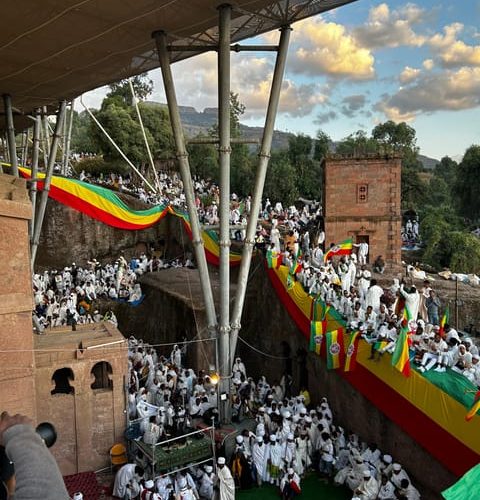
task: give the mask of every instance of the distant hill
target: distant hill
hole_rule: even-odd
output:
[[[218,108],[206,108],[200,112],[193,107],[187,106],[179,106],[179,109],[185,134],[189,139],[200,134],[206,135],[211,127],[217,123]],[[288,144],[289,138],[294,134],[276,130],[275,129],[272,142],[272,150],[284,150],[288,148]],[[241,130],[245,139],[254,139],[260,141],[263,133],[263,127],[253,127],[241,124]],[[430,170],[434,169],[439,160],[428,157],[420,154],[419,159],[422,163],[425,169]],[[145,105],[158,106],[166,108],[167,104],[150,101],[145,101]],[[250,149],[255,150],[256,146],[251,144]]]
[[[425,156],[425,155],[420,154],[419,153],[418,158],[421,162],[426,170],[433,170],[440,161],[436,159]]]
[[[189,139],[200,134],[207,136],[209,129],[217,123],[218,108],[205,108],[202,112],[198,112],[194,107],[184,106],[179,106],[179,109],[185,134]],[[280,150],[288,148],[288,138],[294,134],[275,130],[273,135],[272,146],[272,150]],[[241,124],[241,128],[242,134],[245,139],[251,139],[260,141],[263,133],[263,127],[253,127]],[[152,106],[168,107],[163,103],[159,103],[146,100],[145,104]],[[252,144],[251,149],[253,150],[257,147]]]

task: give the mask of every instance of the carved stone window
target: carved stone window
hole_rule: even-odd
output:
[[[113,389],[113,382],[111,379],[112,371],[112,367],[108,362],[102,361],[94,365],[91,371],[91,375],[94,380],[90,387],[93,389]]]
[[[62,368],[55,371],[52,377],[52,382],[55,384],[55,388],[51,392],[52,395],[57,394],[74,394],[74,387],[70,386],[70,381],[74,381],[74,376],[73,371],[69,368]]]
[[[357,184],[357,203],[366,203],[368,200],[368,184]]]

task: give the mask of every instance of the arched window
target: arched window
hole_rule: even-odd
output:
[[[113,389],[113,382],[111,379],[112,371],[112,367],[108,362],[102,361],[103,362],[96,363],[91,370],[91,375],[95,378],[91,386],[92,389]]]
[[[62,368],[55,371],[52,377],[52,382],[55,383],[55,388],[51,392],[52,395],[57,394],[74,394],[74,387],[70,386],[70,381],[74,381],[74,375],[72,369],[68,368]]]

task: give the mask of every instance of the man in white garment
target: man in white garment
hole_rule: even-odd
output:
[[[405,300],[405,304],[413,320],[416,321],[418,316],[420,301],[420,296],[415,286],[411,286],[407,291],[403,282],[400,286],[399,293],[403,296]]]
[[[263,481],[265,477],[266,465],[266,445],[264,444],[264,440],[262,436],[257,436],[254,444],[252,448],[252,452],[253,468],[256,479],[257,486],[261,486]]]
[[[114,482],[113,495],[124,500],[128,500],[135,497],[139,492],[138,481],[144,476],[144,470],[133,462],[125,465],[118,471]]]
[[[235,500],[235,484],[230,470],[226,465],[226,459],[223,457],[219,457],[217,461],[217,479],[219,491],[219,500]]]
[[[355,490],[353,499],[358,500],[373,500],[377,499],[379,488],[378,482],[376,480],[371,474],[370,470],[365,469],[363,473],[363,478],[356,490]]]
[[[360,265],[365,265],[367,262],[367,258],[369,250],[369,246],[367,242],[362,242],[359,244],[354,244],[355,247],[358,247],[358,261]]]
[[[384,293],[383,289],[378,285],[376,280],[372,279],[370,282],[370,286],[367,292],[365,301],[367,307],[371,306],[375,314],[379,313],[380,305],[380,299]]]

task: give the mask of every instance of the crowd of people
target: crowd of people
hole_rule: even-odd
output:
[[[352,491],[352,498],[364,500],[386,499],[402,499],[415,500],[420,498],[405,469],[390,456],[381,452],[376,445],[365,443],[356,435],[335,424],[332,411],[327,399],[323,397],[318,405],[312,404],[308,390],[303,387],[297,396],[291,396],[291,380],[285,375],[279,383],[270,384],[263,375],[257,382],[247,374],[245,365],[240,358],[236,358],[232,372],[231,400],[234,420],[240,420],[248,416],[253,424],[236,433],[231,455],[227,457],[226,448],[218,448],[218,458],[198,465],[192,464],[177,471],[164,471],[155,475],[147,458],[141,453],[137,453],[136,460],[124,465],[116,475],[113,494],[122,499],[142,498],[163,500],[172,499],[193,500],[214,498],[216,490],[221,500],[234,500],[236,490],[258,487],[265,483],[275,485],[283,499],[292,499],[301,494],[303,480],[307,474],[316,472],[326,482],[349,487]],[[217,417],[217,386],[205,370],[196,372],[185,365],[185,350],[176,344],[169,355],[158,355],[155,347],[131,337],[129,341],[129,418],[141,424],[138,439],[149,445],[160,444],[173,436],[180,436],[196,428],[199,421]]]
[[[84,324],[97,322],[107,319],[117,324],[114,312],[110,310],[105,314],[101,314],[96,306],[98,300],[106,299],[138,304],[143,298],[141,286],[137,279],[143,274],[169,268],[186,267],[193,267],[192,261],[189,257],[166,260],[154,254],[153,247],[149,256],[143,253],[127,262],[123,254],[113,263],[103,265],[94,258],[84,266],[78,266],[74,263],[59,270],[46,270],[42,273],[34,273],[32,280],[35,307],[34,312],[34,321],[37,333],[42,333],[47,328],[69,325],[75,328],[77,324]]]
[[[232,458],[220,455],[217,462],[149,479],[148,463],[127,464],[117,475],[115,490],[120,498],[200,498],[212,498],[215,488],[219,488],[221,499],[234,498],[235,487],[245,488],[267,482],[278,486],[284,498],[294,498],[301,490],[301,482],[309,470],[316,470],[325,480],[348,486],[353,491],[353,498],[365,499],[420,498],[405,470],[388,455],[334,425],[330,408],[325,398],[316,408],[310,404],[308,392],[292,398],[287,381],[270,386],[264,377],[256,382],[247,375],[242,361],[237,359],[232,376],[232,409],[237,418],[247,415],[256,419],[255,429],[245,431],[236,437],[236,446]],[[410,312],[411,357],[421,372],[433,369],[441,373],[450,368],[464,375],[476,385],[480,385],[480,359],[477,346],[471,339],[463,337],[448,323],[440,325],[441,304],[428,279],[418,291],[413,279],[395,279],[389,288],[381,288],[375,275],[384,273],[385,263],[380,255],[369,267],[369,245],[364,242],[357,244],[349,255],[338,258],[325,258],[325,253],[334,248],[333,243],[327,248],[323,230],[321,208],[316,204],[284,208],[280,202],[273,204],[267,198],[262,204],[256,238],[257,247],[265,251],[267,257],[276,256],[291,269],[296,268],[293,276],[311,296],[318,297],[341,313],[351,331],[359,331],[372,346],[371,359],[379,359],[385,352],[393,353],[400,330],[404,308]],[[128,418],[141,420],[141,439],[149,445],[194,429],[197,418],[216,417],[217,395],[215,384],[205,372],[185,368],[182,348],[176,345],[169,357],[159,356],[153,347],[131,338],[129,352],[130,376]],[[43,325],[69,324],[72,314],[75,322],[99,320],[88,306],[97,298],[136,300],[142,295],[136,279],[140,274],[162,268],[163,264],[149,254],[128,262],[122,257],[113,265],[102,266],[95,260],[82,269],[74,265],[61,271],[35,275],[33,280],[37,315]],[[195,178],[196,202],[201,223],[218,224],[218,185]],[[177,175],[161,174],[161,198],[149,196],[142,188],[132,186],[130,191],[147,203],[170,203],[185,210],[181,181]],[[251,197],[242,200],[232,194],[229,221],[240,228],[232,231],[232,238],[241,240],[245,237],[244,226],[251,207]],[[194,264],[187,258],[183,264],[193,268]],[[142,414],[146,402],[150,411]],[[151,414],[151,407],[159,409]]]

